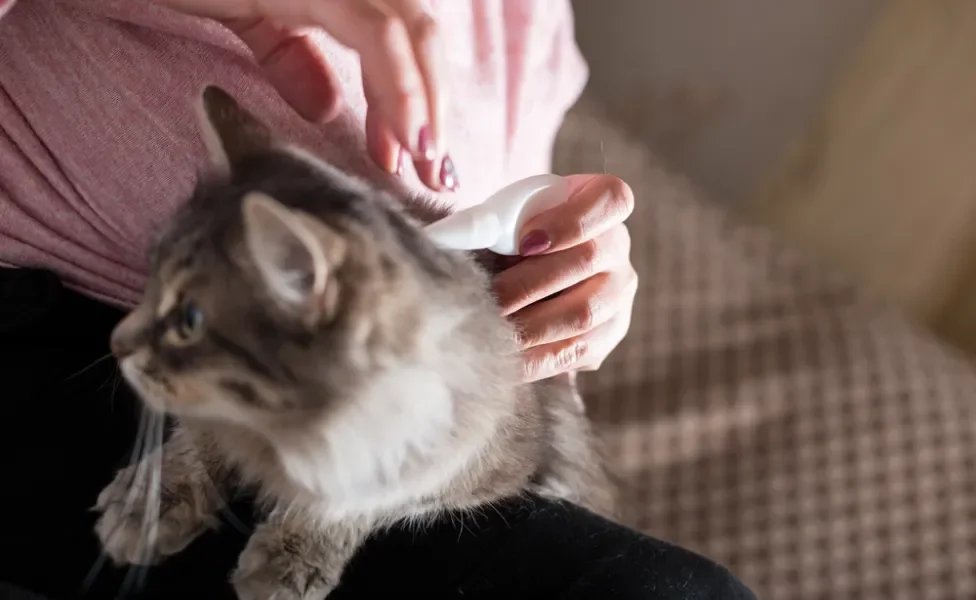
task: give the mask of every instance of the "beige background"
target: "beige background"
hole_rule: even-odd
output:
[[[556,156],[560,173],[606,169],[631,183],[639,202],[629,222],[634,242],[632,256],[642,282],[629,336],[600,371],[583,379],[590,415],[604,426],[625,486],[630,523],[725,563],[766,600],[955,600],[976,598],[976,493],[976,226],[976,3],[972,0],[577,0],[581,44],[593,67],[592,95],[571,114]],[[742,219],[699,205],[684,181],[662,168],[648,148],[659,151],[707,191],[711,199],[739,204]],[[621,132],[599,114],[596,96],[626,125]],[[958,348],[938,343],[919,324]]]
[[[836,71],[853,50],[882,0],[574,0],[579,43],[592,68],[589,92],[600,99],[614,117],[649,144],[677,169],[687,174],[716,201],[739,206],[816,111]]]

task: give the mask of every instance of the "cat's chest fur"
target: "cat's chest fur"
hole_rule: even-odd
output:
[[[246,482],[260,486],[262,492],[278,501],[301,503],[327,520],[378,515],[395,509],[421,513],[425,504],[455,478],[476,455],[476,445],[458,442],[452,394],[445,384],[430,372],[405,369],[387,375],[368,387],[356,399],[334,414],[327,427],[279,436],[272,433],[266,438],[234,428],[219,432],[218,441],[224,452]]]

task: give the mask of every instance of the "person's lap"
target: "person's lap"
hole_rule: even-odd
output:
[[[204,536],[181,553],[142,573],[104,564],[87,588],[82,585],[100,558],[91,508],[100,490],[130,456],[140,411],[108,353],[108,335],[121,312],[63,289],[54,277],[38,271],[0,269],[0,372],[4,388],[0,405],[0,452],[3,457],[0,502],[2,555],[0,581],[52,598],[73,597],[114,598],[122,588],[132,591],[128,597],[161,598],[188,597],[233,598],[226,578],[247,538],[250,506],[242,500],[229,511],[246,526],[226,520],[218,531]],[[394,528],[371,539],[348,567],[342,586],[331,598],[367,598],[414,593],[427,597],[496,598],[753,598],[727,570],[687,551],[653,539],[574,507],[530,497],[511,501],[465,515],[450,515],[429,526]],[[17,598],[4,588],[0,585],[0,598]]]

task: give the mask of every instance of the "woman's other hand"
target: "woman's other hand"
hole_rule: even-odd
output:
[[[320,28],[340,43],[357,52],[360,56],[364,88],[368,104],[367,137],[370,154],[379,165],[389,172],[399,172],[407,158],[411,158],[422,181],[433,190],[454,190],[459,186],[453,163],[444,151],[442,120],[445,99],[442,86],[440,41],[435,21],[425,8],[422,0],[154,0],[179,11],[220,21],[247,44],[282,97],[306,119],[317,122],[327,121],[337,114],[341,101],[341,88],[336,76],[318,49],[307,36],[309,28]]]
[[[631,188],[618,178],[604,175],[578,175],[569,177],[570,197],[566,203],[534,217],[526,223],[521,234],[520,261],[495,276],[495,291],[504,314],[515,320],[521,334],[526,380],[533,381],[574,370],[596,370],[624,337],[629,327],[638,278],[630,260],[630,237],[624,222],[633,211],[634,200]]]

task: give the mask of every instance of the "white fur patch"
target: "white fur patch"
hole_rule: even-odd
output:
[[[146,390],[142,382],[142,375],[140,366],[136,362],[138,354],[133,354],[125,358],[119,362],[119,367],[123,376],[135,392],[138,395],[145,400]]]
[[[439,378],[430,373],[414,369],[402,369],[383,376],[343,411],[329,419],[324,429],[305,440],[276,440],[283,466],[291,479],[306,490],[328,499],[322,517],[329,520],[370,513],[408,504],[441,487],[463,467],[471,455],[456,451],[457,445],[451,439],[454,422],[454,406],[450,393]]]

